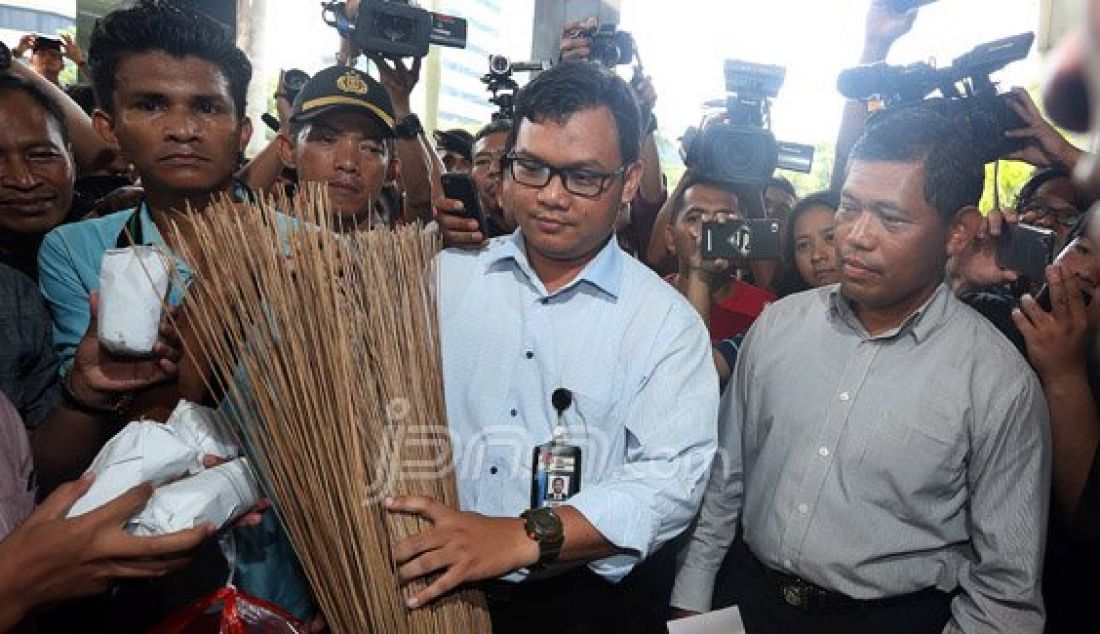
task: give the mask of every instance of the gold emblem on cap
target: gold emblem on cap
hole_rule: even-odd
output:
[[[336,81],[336,85],[341,91],[354,94],[363,95],[367,93],[369,89],[367,84],[356,72],[349,70]]]

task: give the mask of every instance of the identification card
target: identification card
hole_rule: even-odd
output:
[[[581,448],[558,441],[540,445],[534,448],[533,454],[531,498],[531,508],[556,507],[563,504],[581,489]]]

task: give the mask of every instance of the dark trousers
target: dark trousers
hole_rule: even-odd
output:
[[[735,591],[745,628],[747,633],[821,634],[940,634],[950,617],[951,594],[932,590],[928,590],[884,601],[868,602],[862,607],[852,610],[812,613],[790,605],[781,599],[763,565],[739,539],[734,543]]]
[[[614,632],[637,634],[665,634],[673,579],[675,572],[675,555],[683,541],[674,540],[641,563],[618,584],[611,584],[583,566],[549,579],[518,584],[491,582],[485,587],[495,634],[604,634]]]

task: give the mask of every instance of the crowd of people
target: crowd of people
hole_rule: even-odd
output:
[[[496,116],[479,130],[425,130],[410,103],[421,60],[394,60],[341,41],[343,64],[320,70],[292,92],[280,81],[274,139],[254,157],[243,156],[254,126],[245,114],[252,64],[217,21],[169,0],[140,0],[97,20],[85,56],[73,38],[29,35],[18,42],[0,85],[0,629],[142,631],[225,583],[231,565],[235,585],[322,632],[327,626],[277,516],[260,506],[230,527],[238,555],[227,565],[210,525],[152,538],[132,535],[124,527],[154,491],[146,484],[83,516],[65,517],[93,480],[84,473],[99,450],[131,419],[165,420],[180,398],[217,407],[208,364],[198,357],[187,284],[204,284],[203,264],[173,257],[178,278],[151,357],[125,357],[107,351],[98,339],[100,267],[108,250],[154,244],[173,254],[197,252],[185,210],[206,210],[222,195],[244,203],[269,194],[308,197],[324,188],[336,231],[353,232],[415,223],[441,236],[438,287],[444,387],[461,507],[418,496],[386,499],[388,512],[421,516],[431,528],[394,545],[395,575],[377,583],[428,582],[407,603],[415,611],[468,583],[485,591],[495,632],[663,632],[667,621],[736,604],[748,632],[1086,632],[1096,628],[1091,606],[1100,554],[1100,373],[1100,206],[1100,161],[1067,141],[1022,89],[1005,98],[1026,126],[1004,133],[1024,145],[1003,158],[1030,162],[1035,171],[1009,208],[978,211],[986,173],[958,120],[919,105],[868,115],[866,103],[847,104],[830,189],[800,193],[778,172],[765,182],[742,182],[693,163],[670,191],[656,150],[655,88],[647,76],[628,81],[588,57],[592,20],[562,26],[560,60],[517,92],[512,117]],[[1084,132],[1100,108],[1100,2],[1088,2],[1084,28],[1061,49],[1044,98],[1058,124]],[[778,222],[779,254],[759,259],[704,258],[705,228],[758,219]],[[998,264],[997,243],[1021,224],[1052,230],[1055,254],[1040,280]],[[918,15],[872,0],[861,62],[881,61]],[[549,443],[584,456],[537,490],[529,457]],[[483,220],[443,192],[446,174],[469,174]],[[65,57],[88,85],[60,86]],[[372,62],[376,77],[353,64],[363,54]]]

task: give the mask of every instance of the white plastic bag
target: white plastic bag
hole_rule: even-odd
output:
[[[170,260],[158,246],[134,246],[122,249],[112,249],[105,252],[101,266],[99,282],[98,337],[101,344],[108,350],[116,354],[135,356],[150,355],[157,340],[162,311],[170,280]]]
[[[164,425],[178,438],[204,455],[208,454],[227,459],[237,458],[241,453],[228,422],[212,409],[181,399]],[[195,474],[199,469],[191,471]]]
[[[205,470],[195,475],[171,483],[157,489],[143,511],[131,520],[129,528],[134,535],[159,535],[192,528],[203,523],[209,523],[220,529],[243,515],[259,501],[259,491],[246,459],[239,458]]]
[[[75,503],[68,513],[68,517],[75,517],[93,510],[113,500],[133,487],[146,482],[159,486],[201,467],[202,456],[200,451],[181,440],[162,424],[150,421],[136,421],[130,423],[104,445],[87,471],[95,472],[96,477],[88,491]]]

